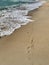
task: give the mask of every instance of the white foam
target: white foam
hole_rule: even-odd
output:
[[[17,8],[14,10],[15,9],[9,10],[4,10],[1,12],[0,13],[1,17],[0,15],[0,35],[1,37],[5,35],[11,35],[15,30],[16,29],[20,28],[22,25],[26,25],[28,23],[34,21],[30,19],[31,17],[32,16],[27,16],[28,12],[31,10],[37,9],[38,8],[44,4],[42,3],[46,3],[44,1],[40,1],[40,2],[29,4],[25,4],[21,5],[19,10]],[[26,8],[24,9],[20,10],[22,9],[21,8]]]

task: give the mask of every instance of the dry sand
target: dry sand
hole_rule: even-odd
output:
[[[32,19],[36,20],[34,21],[36,22],[31,23],[27,24],[29,25],[23,26],[19,29],[15,31],[12,35],[4,37],[0,39],[0,65],[49,65],[49,3],[46,3],[46,4],[37,10],[36,10],[33,12],[29,13],[29,15],[32,15]]]

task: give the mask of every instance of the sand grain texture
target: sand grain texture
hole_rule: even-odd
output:
[[[27,24],[29,25],[23,26],[19,29],[15,31],[12,35],[3,37],[4,38],[0,38],[0,65],[49,65],[49,3],[46,3],[46,4],[37,10],[34,11],[29,13],[29,15],[32,15],[32,19],[36,20],[35,21],[35,22],[31,23]]]

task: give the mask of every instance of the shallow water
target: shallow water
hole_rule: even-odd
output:
[[[14,7],[12,6],[6,8],[8,9],[1,10],[0,13],[0,36],[8,35],[12,34],[15,30],[16,29],[20,28],[22,25],[26,25],[28,23],[33,21],[32,19],[31,21],[31,16],[27,16],[28,12],[32,10],[36,9],[43,5],[44,1],[38,1],[40,2],[30,3],[25,3],[27,4],[23,3],[25,4],[21,4],[18,6],[14,5]],[[6,2],[4,1],[2,2],[1,0],[1,3]],[[9,4],[9,1],[5,1],[8,2]],[[6,30],[4,30],[5,27]],[[12,3],[11,0],[10,2]],[[5,6],[7,6],[6,4]],[[11,4],[10,3],[10,5],[11,5]]]
[[[0,0],[0,7],[2,7],[14,5],[19,5],[25,3],[35,2],[37,0]]]

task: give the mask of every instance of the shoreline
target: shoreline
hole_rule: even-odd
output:
[[[36,22],[30,23],[26,24],[28,25],[23,26],[20,28],[16,30],[15,31],[12,35],[4,37],[0,39],[0,65],[49,65],[49,4],[47,3],[45,4],[37,10],[33,11],[34,12],[29,12],[28,16],[29,15],[32,15],[32,19],[36,20],[34,21]]]
[[[27,23],[34,21],[30,19],[31,17],[32,16],[27,16],[28,12],[32,10],[32,11],[38,8],[44,4],[46,2],[44,1],[39,1],[39,2],[32,4],[28,4],[24,5],[24,4],[19,7],[22,8],[27,8],[24,10],[19,10],[15,9],[14,11],[14,9],[9,11],[10,12],[7,11],[2,10],[4,11],[1,13],[0,22],[0,35],[1,37],[7,35],[11,35],[16,29],[21,27],[23,25],[29,24]],[[2,15],[2,13],[3,13],[3,14]],[[2,21],[2,22],[1,23],[1,21]]]

